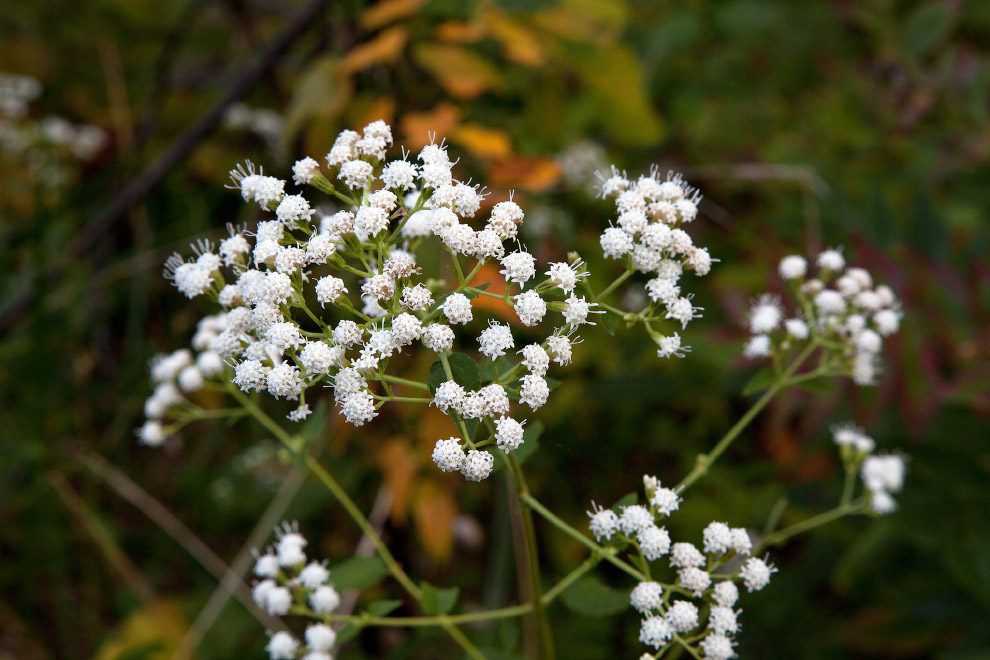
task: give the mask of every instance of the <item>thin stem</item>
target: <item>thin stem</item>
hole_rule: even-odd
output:
[[[856,480],[856,471],[854,466],[847,462],[845,465],[845,476],[843,490],[840,502],[840,506],[848,505],[852,501]]]
[[[596,300],[605,297],[613,291],[625,281],[629,277],[633,274],[634,270],[629,268],[625,272],[614,280],[608,287],[595,296]]]
[[[531,495],[527,493],[519,498],[528,505],[550,523],[565,533],[581,543],[610,563],[640,581],[648,581],[647,576],[635,568],[615,556],[615,550],[611,548],[604,548],[556,516]]]
[[[555,586],[543,594],[541,601],[545,605],[549,604],[581,577],[600,563],[602,557],[598,555],[592,555],[570,573],[559,581]]]
[[[552,633],[540,594],[543,592],[539,559],[532,513],[531,508],[525,507],[521,512],[529,566],[533,600],[533,614],[537,621],[541,648],[541,657],[545,660],[552,660],[555,656]],[[514,453],[509,453],[506,458],[512,478],[515,483],[518,497],[522,500],[529,495],[529,490],[517,458]]]
[[[372,395],[376,400],[400,402],[413,403],[428,404],[432,402],[432,398],[413,397],[395,396],[386,396]]]
[[[383,374],[381,379],[386,381],[428,391],[429,391],[429,386],[421,382],[403,378],[386,374]]]
[[[422,605],[423,596],[422,591],[403,570],[366,517],[336,480],[311,455],[305,454],[304,461],[306,466],[331,492],[373,545],[391,574],[410,595]],[[294,452],[299,452],[298,442],[277,424],[248,397],[237,388],[231,386],[230,390],[238,401],[287,447]],[[443,617],[440,624],[463,649],[475,660],[485,660],[484,656],[459,629]]]
[[[759,546],[759,551],[753,553],[756,554],[766,548],[780,544],[796,535],[806,532],[848,515],[865,511],[865,500],[861,500],[842,505],[799,522],[764,537]]]
[[[685,477],[675,489],[679,494],[707,473],[710,467],[752,421],[756,416],[787,384],[792,375],[799,367],[818,347],[817,341],[812,341],[781,375],[723,437],[709,453],[698,455],[695,466]]]

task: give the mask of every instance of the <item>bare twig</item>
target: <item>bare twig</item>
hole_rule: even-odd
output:
[[[122,472],[97,454],[79,455],[78,460],[121,496],[144,513],[181,546],[219,581],[223,582],[230,570],[226,563],[218,556],[193,532],[163,505]],[[265,625],[271,627],[279,627],[279,622],[257,607],[252,598],[249,590],[239,578],[232,586],[234,595],[255,617]]]

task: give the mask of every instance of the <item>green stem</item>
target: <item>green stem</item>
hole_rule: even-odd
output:
[[[421,382],[403,378],[386,374],[382,374],[382,379],[386,381],[411,387],[424,390],[429,391],[429,386]]]
[[[772,400],[777,393],[786,387],[790,378],[799,367],[814,351],[818,346],[817,342],[812,341],[781,375],[723,437],[709,453],[698,455],[695,466],[685,477],[675,489],[679,494],[707,473],[710,467],[752,421],[761,410]]]
[[[422,605],[423,596],[422,591],[403,570],[366,517],[336,480],[311,455],[305,454],[304,461],[306,466],[330,491],[374,546],[390,573],[411,596]],[[264,426],[289,449],[295,453],[300,451],[299,443],[277,424],[248,397],[237,388],[231,386],[230,390],[236,399]],[[485,660],[484,656],[463,633],[443,617],[440,624],[463,649],[475,660]]]
[[[865,511],[865,501],[860,501],[841,505],[835,508],[794,524],[767,536],[760,542],[758,550],[754,554],[759,554],[763,549],[780,544],[792,537],[823,525],[848,515]]]
[[[602,558],[639,581],[648,581],[648,577],[638,570],[615,556],[615,550],[611,548],[604,548],[556,516],[531,495],[527,493],[520,496],[520,500],[528,505],[550,523],[585,546]],[[669,588],[669,585],[662,585]]]
[[[545,660],[553,660],[555,653],[552,633],[542,600],[541,596],[543,592],[538,551],[532,512],[528,506],[521,511],[529,568],[533,600],[533,614],[536,619],[538,628],[541,648],[541,657]],[[530,496],[528,487],[517,458],[513,452],[506,456],[510,474],[515,484],[518,497],[521,501]]]
[[[851,502],[854,492],[856,476],[856,470],[854,466],[849,463],[845,463],[845,476],[843,490],[840,502],[840,506],[846,506]]]
[[[375,399],[383,401],[388,401],[412,403],[428,404],[432,402],[432,398],[411,397],[397,396],[384,396],[372,395]]]
[[[603,298],[612,292],[634,273],[634,269],[628,268],[625,272],[614,280],[610,285],[596,296],[594,296],[595,300]]]

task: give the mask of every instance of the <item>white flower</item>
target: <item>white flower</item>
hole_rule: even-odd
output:
[[[722,607],[731,608],[736,602],[739,596],[738,589],[733,582],[726,580],[717,583],[712,591],[712,597],[715,603]]]
[[[562,366],[569,364],[572,358],[572,345],[568,337],[559,335],[552,335],[546,339],[547,347],[547,352],[550,358],[558,364]]]
[[[332,216],[326,217],[321,221],[321,232],[326,232],[335,236],[343,236],[354,232],[354,214],[348,211],[339,211]]]
[[[362,337],[362,332],[358,325],[354,322],[349,320],[341,320],[334,329],[332,333],[333,340],[338,346],[349,347],[360,342]]]
[[[289,589],[285,587],[277,586],[267,591],[265,599],[265,608],[268,613],[273,616],[283,616],[288,613],[292,603],[292,595]]]
[[[313,624],[308,626],[305,632],[305,640],[307,645],[312,650],[320,652],[329,652],[333,647],[336,640],[336,634],[330,627],[324,624]]]
[[[777,328],[780,324],[783,318],[783,314],[780,304],[779,299],[768,294],[763,294],[751,308],[749,315],[750,332],[754,334],[765,334]]]
[[[291,195],[282,198],[276,210],[276,216],[282,223],[288,227],[292,227],[301,224],[308,224],[309,220],[316,212],[311,209],[307,200],[300,195]]]
[[[445,440],[438,440],[432,454],[432,459],[439,469],[444,472],[459,471],[465,460],[466,456],[457,439],[453,437]]]
[[[793,319],[787,319],[784,323],[785,330],[793,339],[802,340],[807,339],[809,335],[809,329],[807,323],[800,319],[795,318]]]
[[[739,575],[743,580],[748,592],[759,591],[769,584],[771,574],[778,570],[771,565],[768,565],[764,560],[757,558],[749,558],[744,564],[742,568],[739,572]]]
[[[649,527],[654,526],[653,517],[646,507],[639,505],[623,506],[619,524],[620,528],[625,536],[631,536],[636,533]]]
[[[279,351],[284,351],[290,347],[294,348],[306,342],[300,334],[298,325],[291,322],[278,322],[273,324],[266,330],[265,337],[269,343],[276,347]]]
[[[430,349],[438,353],[452,348],[454,337],[454,332],[450,327],[439,323],[435,323],[429,325],[424,328],[422,336],[423,343]]]
[[[381,208],[373,206],[366,206],[359,208],[355,216],[354,225],[355,233],[368,236],[375,236],[386,229],[389,223],[389,217],[387,211]]]
[[[587,273],[579,273],[577,269],[564,262],[553,262],[546,274],[552,284],[566,293],[572,292],[576,285],[577,279]]]
[[[458,293],[454,293],[447,297],[444,301],[442,308],[444,314],[452,324],[465,324],[469,322],[473,319],[471,308],[471,301],[464,294]]]
[[[752,542],[748,533],[745,528],[732,528],[730,535],[731,539],[729,546],[730,549],[741,555],[748,555],[752,548]]]
[[[299,643],[290,633],[283,631],[279,631],[272,635],[266,648],[269,654],[271,660],[291,660],[295,658]]]
[[[494,459],[492,455],[486,451],[482,450],[469,450],[461,466],[460,470],[464,477],[469,481],[478,482],[487,478],[493,469]]]
[[[418,169],[416,165],[404,160],[397,160],[389,163],[384,167],[380,178],[387,188],[401,190],[409,190],[414,188],[416,179],[418,176]]]
[[[316,589],[326,583],[330,576],[330,572],[320,563],[312,561],[303,568],[299,574],[299,582],[305,587],[309,589]]]
[[[401,304],[404,308],[420,311],[424,311],[430,307],[433,303],[433,298],[431,293],[428,288],[421,284],[411,287],[405,287],[402,292]]]
[[[507,281],[525,285],[536,273],[536,260],[529,252],[517,251],[502,257],[502,270],[500,271]]]
[[[516,450],[523,442],[524,431],[523,424],[510,417],[503,416],[495,421],[496,430],[495,437],[498,447],[506,453]]]
[[[751,359],[769,356],[771,351],[771,343],[770,338],[766,335],[758,335],[751,338],[747,343],[743,351],[743,355],[747,358]]]
[[[650,504],[656,508],[657,512],[668,516],[674,511],[678,509],[681,498],[672,489],[657,487],[651,499]]]
[[[651,581],[647,582],[640,582],[632,591],[630,595],[630,602],[633,608],[643,614],[646,614],[651,611],[660,609],[662,601],[662,588],[660,584],[656,582]]]
[[[589,529],[596,540],[600,542],[602,539],[609,540],[618,528],[619,524],[619,517],[610,509],[602,508],[592,502],[592,510],[586,513],[591,519],[589,523]]]
[[[870,493],[870,508],[876,513],[880,515],[886,515],[896,510],[897,506],[896,502],[892,496],[887,492],[878,490]]]
[[[705,564],[705,557],[693,544],[685,542],[674,543],[671,552],[670,565],[677,568],[700,567]]]
[[[514,238],[518,232],[518,227],[523,221],[524,215],[522,210],[515,202],[509,201],[504,201],[494,205],[487,227],[503,239]]]
[[[639,642],[652,646],[656,649],[663,647],[671,638],[674,632],[670,624],[667,620],[658,616],[651,616],[642,620],[639,638]]]
[[[370,393],[363,390],[346,395],[341,406],[341,413],[344,414],[346,420],[354,426],[359,427],[375,418],[378,414],[375,408],[374,399]]]
[[[887,493],[898,492],[902,489],[905,472],[905,460],[903,456],[892,454],[865,457],[861,467],[861,476],[866,488],[872,492],[882,491]]]
[[[682,568],[678,573],[680,586],[692,592],[694,596],[699,597],[707,590],[711,583],[711,578],[708,572],[696,567]]]
[[[595,325],[588,318],[592,306],[597,306],[597,303],[588,303],[584,297],[577,298],[573,294],[564,301],[567,307],[564,313],[564,318],[573,328],[583,324]]]
[[[159,421],[151,420],[147,420],[136,432],[140,443],[148,446],[155,447],[162,445],[166,438],[166,434],[162,425]]]
[[[667,305],[674,303],[680,296],[680,287],[676,284],[676,280],[663,277],[658,277],[648,281],[646,285],[646,289],[649,296],[654,302],[661,302]]]
[[[782,278],[786,280],[791,280],[803,278],[807,271],[807,261],[802,257],[798,255],[790,255],[785,257],[780,261],[778,270]]]
[[[696,313],[702,309],[693,306],[689,297],[681,297],[666,304],[667,313],[664,318],[680,321],[682,324],[682,328],[686,328],[687,324],[695,318],[701,316]]]
[[[723,634],[716,633],[708,634],[700,643],[699,646],[703,652],[706,660],[729,660],[737,655],[733,650],[734,642],[728,637]]]
[[[545,405],[549,395],[549,387],[545,379],[538,375],[534,374],[529,374],[522,377],[522,385],[520,393],[520,401],[529,405],[531,409],[535,410]]]
[[[290,400],[296,400],[302,390],[302,382],[299,375],[299,370],[295,367],[287,363],[283,363],[273,368],[266,376],[266,384],[269,392],[277,398],[286,398]]]
[[[315,374],[329,374],[331,367],[336,366],[342,366],[343,358],[343,351],[338,347],[329,345],[322,341],[306,342],[299,354],[299,360],[308,373]]]
[[[637,538],[641,550],[645,558],[650,561],[654,561],[665,555],[669,552],[671,546],[671,542],[669,534],[665,528],[655,526],[653,523],[641,529],[637,532]]]
[[[617,259],[621,258],[632,251],[634,246],[633,238],[627,232],[620,228],[614,227],[608,227],[602,234],[600,238],[600,244],[603,250],[604,255],[608,258]]]
[[[682,347],[681,338],[677,332],[672,335],[662,337],[659,342],[659,347],[656,354],[660,358],[676,357],[681,358],[685,357],[686,352],[690,352],[690,347]]]
[[[666,618],[676,633],[685,633],[689,632],[697,627],[699,623],[698,618],[698,608],[694,604],[687,601],[680,600],[674,602],[667,611]]]
[[[732,542],[731,531],[727,524],[720,522],[712,522],[703,530],[703,544],[704,552],[710,554],[723,554],[729,551]]]
[[[371,164],[360,160],[352,160],[342,164],[340,168],[339,179],[345,182],[348,187],[353,188],[362,188],[366,186],[370,177],[372,176],[373,169]]]
[[[538,324],[543,318],[547,311],[547,304],[535,290],[529,290],[518,295],[514,298],[513,305],[518,316],[523,325],[528,326],[533,326]]]
[[[509,326],[496,323],[492,323],[489,327],[484,330],[479,337],[480,351],[489,358],[493,360],[504,355],[506,350],[513,347],[514,341]]]
[[[260,390],[265,387],[265,371],[260,361],[251,359],[239,363],[235,368],[235,375],[232,382],[239,387],[242,391]]]
[[[309,602],[314,612],[318,614],[330,614],[336,610],[340,603],[340,597],[337,591],[331,586],[319,586],[309,597]]]
[[[463,403],[465,396],[465,391],[462,386],[452,380],[448,380],[438,386],[434,394],[432,405],[434,405],[440,410],[445,411],[450,408],[459,409]]]
[[[880,335],[874,331],[869,329],[864,329],[858,333],[853,337],[853,341],[858,351],[869,353],[878,353],[882,347],[882,339]]]
[[[539,376],[545,376],[549,367],[550,357],[545,349],[540,344],[529,344],[519,351],[523,356],[522,362],[532,374]]]
[[[817,265],[824,270],[836,272],[841,271],[845,266],[845,260],[841,252],[836,249],[829,249],[820,253],[817,258]]]
[[[293,167],[293,176],[294,182],[298,185],[302,185],[307,184],[314,180],[320,172],[320,167],[317,161],[307,156],[306,158],[296,161]]]
[[[259,608],[267,609],[267,599],[269,594],[277,585],[273,579],[265,579],[254,584],[252,588],[252,598],[253,600]]]

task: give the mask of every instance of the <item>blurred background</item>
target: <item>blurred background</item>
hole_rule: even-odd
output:
[[[837,382],[830,388],[789,392],[765,412],[672,519],[673,535],[695,539],[712,518],[760,530],[774,505],[786,497],[785,523],[830,507],[838,491],[841,467],[829,442],[828,424],[851,419],[866,427],[884,450],[901,449],[912,457],[899,511],[880,520],[852,519],[824,527],[774,553],[780,571],[767,591],[744,600],[739,652],[743,658],[990,658],[990,223],[990,3],[976,1],[602,0],[385,0],[379,3],[315,0],[53,0],[0,6],[0,633],[0,659],[263,658],[266,624],[217,584],[229,565],[242,570],[278,519],[297,519],[315,551],[338,562],[354,554],[359,535],[325,492],[280,457],[274,442],[252,425],[197,424],[160,451],[135,444],[152,355],[187,345],[206,302],[187,303],[159,274],[165,258],[200,237],[219,239],[225,223],[254,223],[258,215],[225,186],[229,169],[248,158],[286,179],[296,157],[324,155],[337,132],[383,118],[393,123],[398,142],[417,149],[434,130],[460,159],[459,177],[487,184],[495,202],[511,190],[528,213],[524,242],[543,259],[560,258],[574,244],[595,266],[598,234],[614,212],[594,195],[595,171],[614,163],[636,175],[654,164],[681,172],[706,195],[691,233],[722,262],[692,288],[706,313],[688,330],[689,358],[662,362],[640,334],[592,332],[546,411],[540,449],[529,461],[530,484],[553,511],[579,525],[592,499],[607,504],[640,487],[643,470],[675,483],[749,404],[740,392],[754,369],[740,359],[747,302],[776,281],[777,259],[834,245],[893,287],[904,306],[903,330],[885,348],[885,372],[875,389]],[[445,419],[392,411],[355,434],[330,409],[306,427],[412,572],[440,585],[460,585],[465,608],[509,605],[517,599],[505,485],[499,478],[471,488],[432,469],[428,453]],[[600,603],[617,594],[616,616],[590,616],[574,598],[550,610],[561,658],[639,657],[638,616],[625,604],[623,576],[601,569]],[[339,654],[349,658],[456,658],[443,635],[425,630],[366,632]],[[540,526],[546,579],[559,578],[585,556],[579,546]],[[520,632],[518,621],[475,633],[492,658],[511,658]]]

